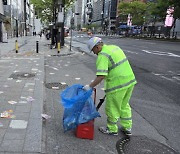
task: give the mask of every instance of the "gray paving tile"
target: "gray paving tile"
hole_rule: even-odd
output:
[[[29,112],[20,112],[22,113],[18,112],[14,112],[14,115],[17,116],[13,119],[16,120],[24,120],[28,121],[29,117]]]
[[[15,112],[24,113],[24,112],[28,112],[29,113],[31,109],[31,106],[29,104],[28,106],[26,105],[22,106],[21,104],[20,106],[16,106]]]
[[[2,125],[4,126],[0,127],[0,129],[8,128],[9,127],[10,119],[2,118],[0,119],[0,123],[4,124]]]
[[[24,140],[3,140],[3,141],[0,147],[0,152],[22,152],[23,148],[23,146]]]
[[[0,142],[2,140],[6,132],[6,129],[4,128],[0,128]]]
[[[7,130],[4,136],[4,139],[7,140],[24,140],[25,138],[26,132],[26,128],[25,130],[19,129],[11,129],[11,128]]]

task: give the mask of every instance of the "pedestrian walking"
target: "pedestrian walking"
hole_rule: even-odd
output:
[[[99,131],[105,134],[114,135],[118,135],[118,127],[117,123],[120,118],[120,122],[121,128],[119,129],[127,135],[131,135],[132,121],[132,117],[131,108],[129,104],[130,99],[133,91],[134,85],[137,83],[133,72],[127,58],[126,57],[124,53],[118,46],[114,45],[108,45],[104,44],[101,38],[97,37],[94,37],[89,40],[87,44],[90,51],[94,51],[92,52],[97,55],[96,66],[97,69],[96,76],[95,80],[88,85],[84,86],[85,91],[95,87],[97,85],[103,80],[105,80],[105,91],[106,97],[105,112],[107,116],[107,126],[99,128]]]

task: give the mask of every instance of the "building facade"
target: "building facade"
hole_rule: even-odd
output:
[[[7,40],[8,38],[15,37],[23,36],[28,35],[32,35],[33,31],[35,28],[34,18],[35,18],[33,5],[30,5],[30,4],[29,0],[0,0],[0,41],[3,42],[3,40]]]
[[[6,4],[4,1],[0,0],[0,42],[6,42],[7,38],[5,24],[7,21],[6,20],[6,16],[4,14],[4,6],[3,8],[4,4]]]

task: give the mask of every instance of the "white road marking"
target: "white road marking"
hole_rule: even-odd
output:
[[[173,78],[180,81],[180,77],[176,77],[174,76],[171,78]]]
[[[180,55],[178,55],[168,52],[158,51],[154,51],[142,50],[142,51],[146,53],[160,55],[167,56],[176,57],[180,57]]]
[[[139,54],[137,53],[132,51],[126,50],[123,51],[134,54]]]
[[[179,78],[178,74],[174,73],[176,72],[168,71],[169,73],[164,74],[160,74],[152,72],[152,74],[160,77],[164,79],[168,80],[172,82],[177,82],[175,83],[180,84],[179,82],[180,80],[180,76]],[[170,76],[168,77],[165,76]]]
[[[146,50],[141,50],[147,53],[152,53],[150,51]]]

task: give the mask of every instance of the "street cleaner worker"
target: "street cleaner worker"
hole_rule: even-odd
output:
[[[117,123],[120,118],[121,131],[126,135],[131,135],[132,121],[132,115],[131,108],[129,104],[130,99],[133,91],[134,85],[137,83],[133,72],[127,58],[126,57],[124,53],[118,46],[112,45],[107,45],[103,43],[101,38],[97,37],[94,37],[89,40],[87,44],[90,51],[94,51],[92,52],[97,55],[96,66],[97,69],[96,76],[95,80],[88,85],[84,86],[84,90],[89,90],[97,85],[103,80],[105,80],[105,88],[104,86],[106,97],[105,111],[107,118],[107,127],[101,127],[100,126],[99,131],[105,134],[114,135],[118,135],[118,127]]]

